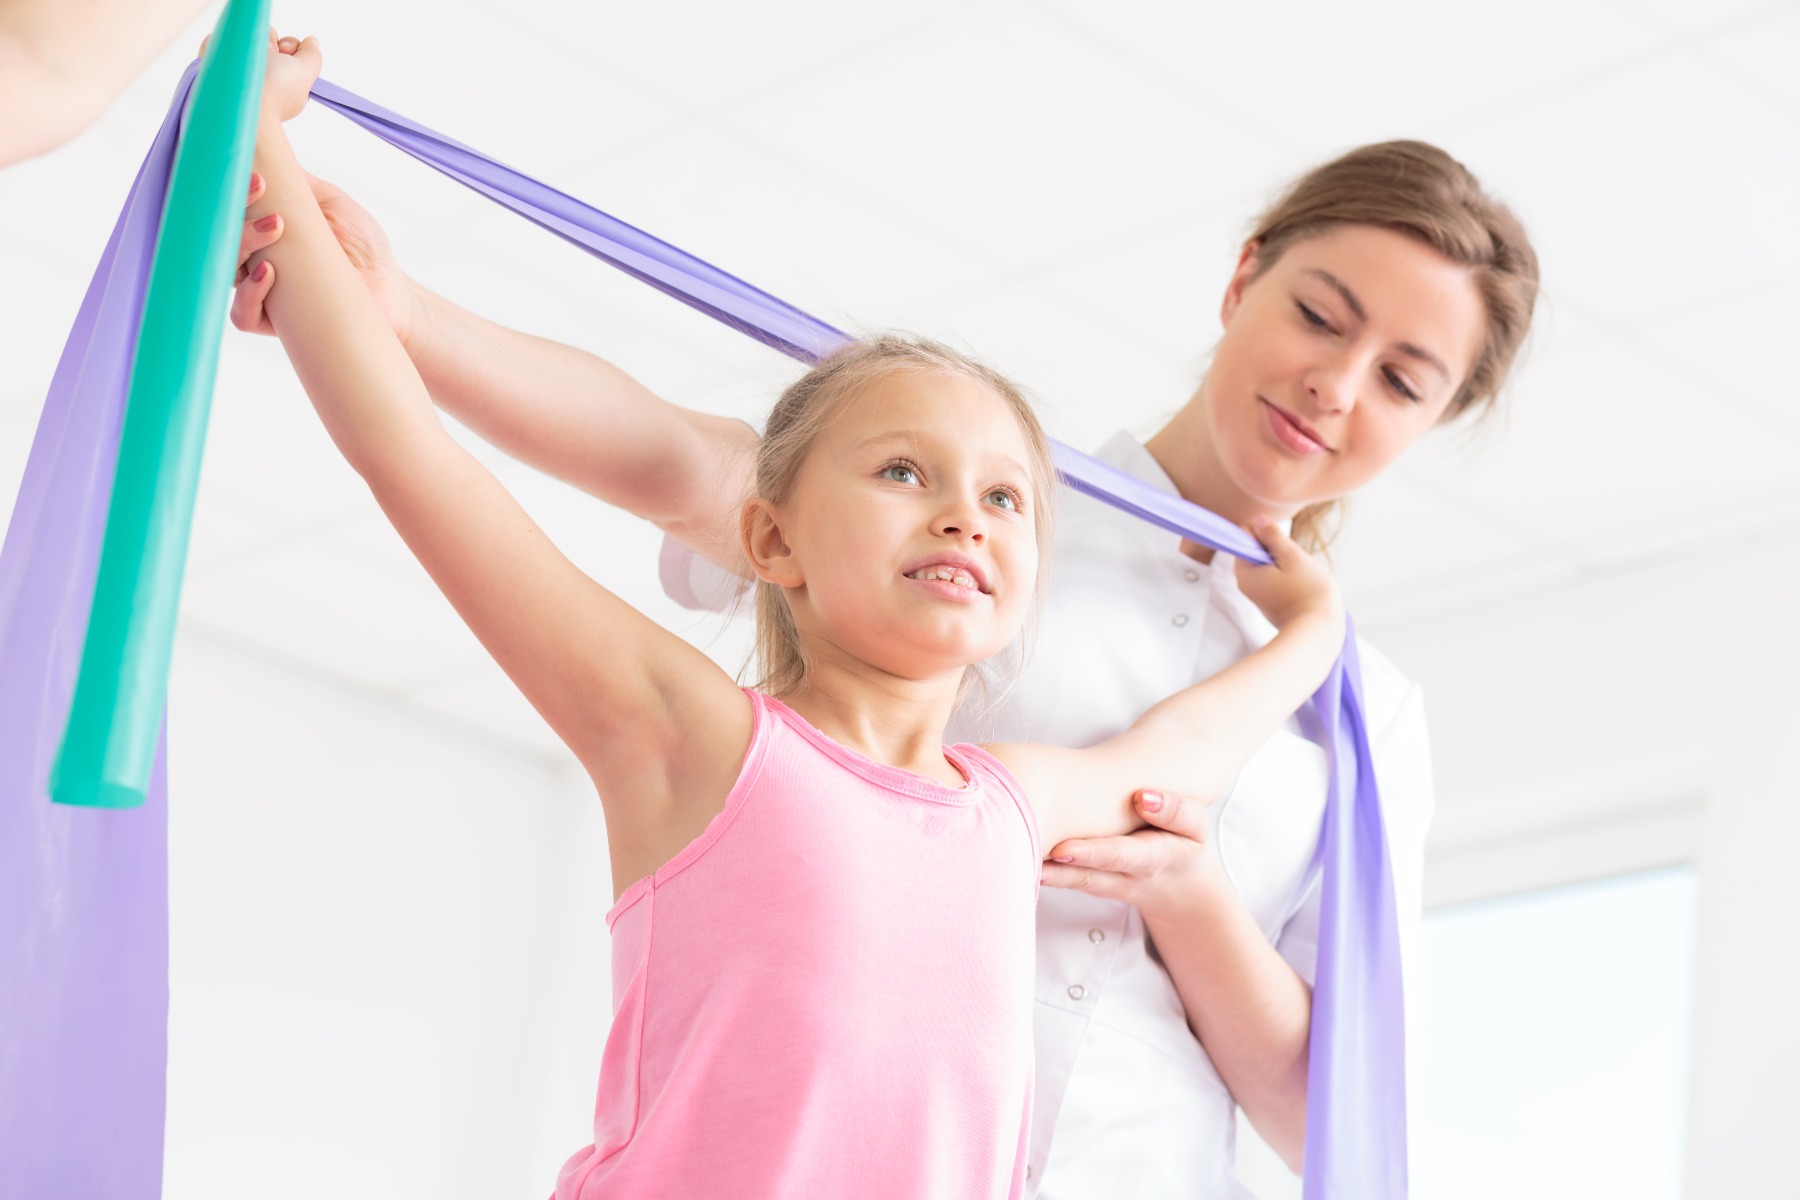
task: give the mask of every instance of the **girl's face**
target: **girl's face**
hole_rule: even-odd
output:
[[[1183,431],[1192,456],[1175,447],[1175,461],[1216,482],[1196,489],[1197,497],[1241,521],[1261,512],[1283,518],[1312,503],[1346,496],[1380,473],[1442,416],[1476,361],[1485,331],[1485,309],[1469,272],[1407,235],[1374,226],[1343,226],[1293,244],[1259,276],[1254,246],[1247,248],[1223,300],[1224,331],[1204,385],[1177,423],[1201,422]]]
[[[950,674],[1003,649],[1016,635],[1028,611],[1037,576],[1038,548],[1028,442],[1009,404],[985,385],[960,375],[899,371],[877,379],[844,405],[802,464],[788,498],[751,532],[752,557],[761,577],[782,585],[810,657],[845,655],[894,676],[915,680]]]

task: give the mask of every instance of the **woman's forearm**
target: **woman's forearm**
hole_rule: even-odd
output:
[[[1232,1094],[1266,1142],[1296,1171],[1300,1170],[1305,1130],[1311,989],[1269,943],[1228,881],[1222,880],[1186,898],[1186,904],[1142,911],[1146,926],[1181,999],[1189,1024]]]
[[[415,316],[405,345],[437,405],[509,455],[653,522],[719,561],[729,561],[736,551],[736,511],[750,489],[757,434],[742,421],[689,410],[663,400],[618,367],[586,351],[503,327],[415,284],[412,288]]]

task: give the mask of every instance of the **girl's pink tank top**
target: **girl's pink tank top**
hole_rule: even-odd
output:
[[[656,873],[628,888],[612,910],[614,1015],[602,1062],[592,1145],[575,1154],[560,1171],[555,1200],[747,1198],[1014,1198],[1022,1193],[1029,1121],[1034,910],[1041,853],[1032,811],[1009,772],[977,746],[944,748],[966,781],[959,789],[870,760],[826,737],[781,702],[749,690],[754,730],[740,775],[721,812],[699,837]]]

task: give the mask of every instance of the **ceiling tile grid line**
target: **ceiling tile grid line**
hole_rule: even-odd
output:
[[[1784,411],[1744,395],[1738,388],[1671,352],[1666,339],[1653,337],[1640,331],[1639,325],[1654,322],[1626,323],[1614,321],[1600,309],[1587,306],[1576,297],[1563,300],[1611,336],[1671,375],[1691,381],[1699,392],[1722,400],[1776,437],[1793,442],[1795,451],[1800,454],[1800,395],[1796,395]],[[1709,305],[1683,309],[1680,315],[1686,319],[1707,316]],[[1729,301],[1719,301],[1718,307],[1736,303],[1739,297],[1734,297]]]
[[[1242,127],[1246,132],[1273,143],[1291,153],[1301,149],[1287,134],[1258,117],[1253,110],[1223,100],[1209,91],[1195,88],[1186,76],[1167,69],[1154,60],[1135,52],[1093,21],[1090,14],[1095,10],[1083,7],[1079,16],[1056,4],[1041,0],[1024,1],[1046,17],[1085,37],[1130,67],[1154,76],[1172,88],[1186,93],[1210,107],[1222,117]]]
[[[1666,34],[1660,40],[1618,58],[1549,82],[1535,89],[1513,95],[1458,117],[1435,128],[1433,137],[1449,140],[1466,127],[1484,124],[1526,108],[1540,105],[1582,91],[1660,60],[1685,54],[1691,40],[1688,35]]]

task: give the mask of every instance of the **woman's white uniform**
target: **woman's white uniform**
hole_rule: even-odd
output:
[[[1052,1200],[1105,1196],[1112,1200],[1221,1200],[1249,1195],[1234,1178],[1235,1105],[1187,1020],[1135,907],[1074,892],[1045,888],[1038,909],[1035,1100],[1027,1195]],[[1033,657],[994,715],[953,723],[950,741],[1038,741],[1082,747],[1114,734],[1159,700],[1217,672],[1273,636],[1274,630],[1236,587],[1234,559],[1222,553],[1205,565],[1181,553],[1175,536],[1067,488],[1059,495],[1054,557]],[[1320,896],[1317,855],[1325,789],[1324,755],[1292,720],[1251,759],[1229,795],[1209,810],[1212,839],[1226,872],[1261,929],[1288,963],[1310,983],[1314,977]],[[1370,737],[1393,861],[1409,984],[1416,955],[1423,842],[1432,800],[1428,747],[1418,688],[1364,643],[1359,643]],[[661,568],[669,596],[690,607],[723,608],[736,590],[737,579],[667,539]],[[1121,432],[1096,456],[1167,492],[1177,489],[1133,435]]]

